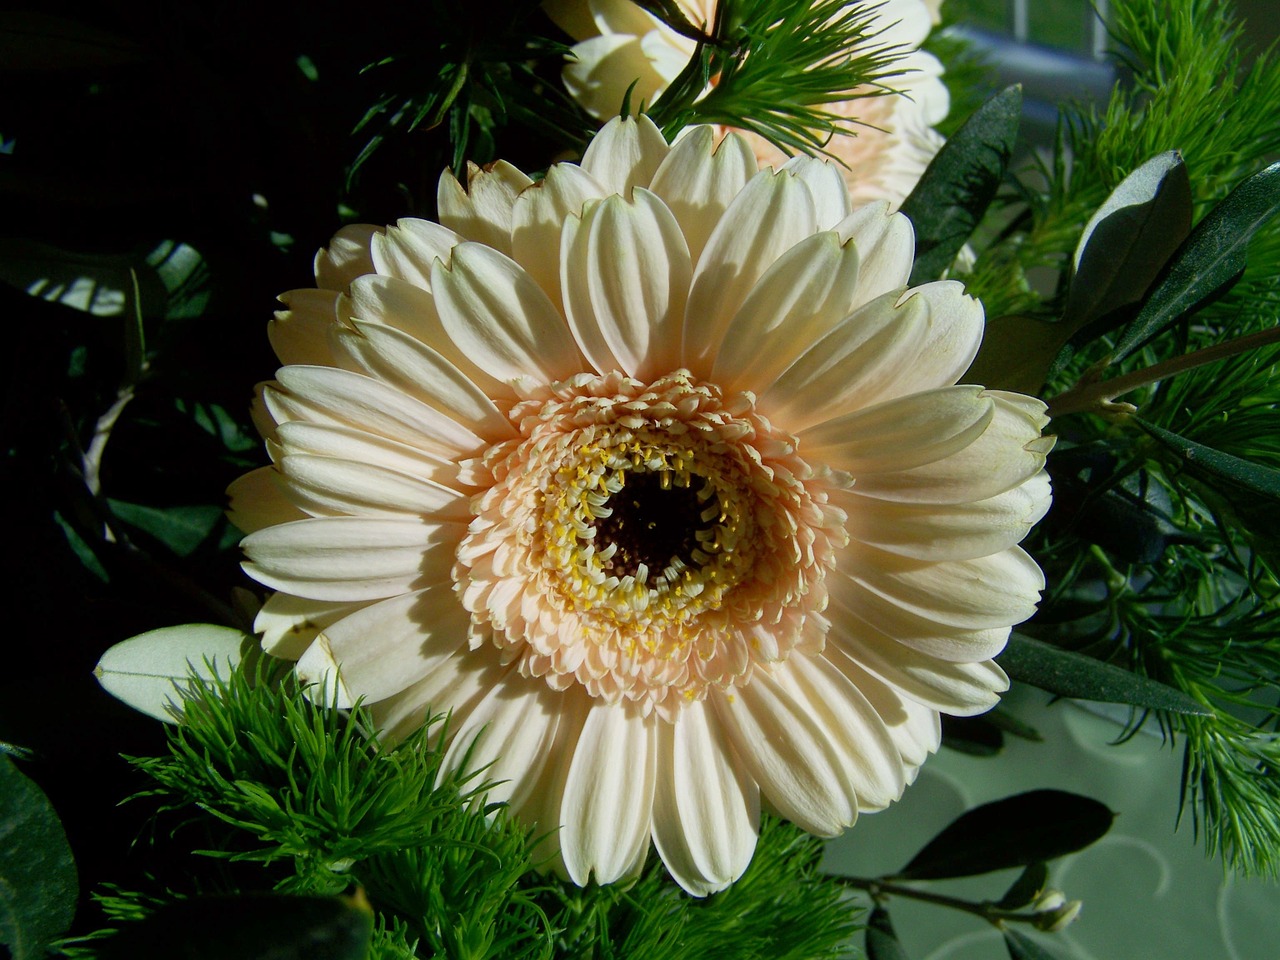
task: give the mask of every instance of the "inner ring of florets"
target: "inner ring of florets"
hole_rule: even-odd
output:
[[[842,513],[826,503],[827,476],[798,457],[795,438],[773,428],[755,409],[751,394],[725,395],[681,370],[647,384],[619,375],[579,375],[515,406],[508,414],[521,436],[489,449],[483,459],[485,491],[473,500],[474,519],[459,549],[453,578],[471,620],[471,644],[492,643],[527,676],[542,677],[556,690],[580,683],[591,695],[613,702],[627,698],[672,719],[684,702],[704,697],[709,689],[747,683],[756,665],[785,659],[794,649],[817,651],[823,642],[826,573],[845,538]]]

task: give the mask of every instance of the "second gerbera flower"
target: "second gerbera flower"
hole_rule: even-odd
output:
[[[745,141],[695,128],[672,147],[645,117],[607,124],[578,165],[556,164],[538,185],[505,163],[473,171],[466,191],[447,173],[440,185],[441,224],[406,220],[384,231],[349,227],[317,261],[318,290],[292,292],[272,334],[284,367],[264,391],[262,423],[274,463],[232,488],[252,576],[277,591],[258,618],[265,645],[347,704],[362,696],[392,736],[422,723],[427,709],[452,712],[453,739],[446,763],[481,765],[516,814],[551,835],[565,869],[577,882],[611,882],[639,868],[652,840],[677,882],[699,896],[725,887],[749,864],[762,803],[810,831],[828,836],[897,798],[938,740],[938,711],[966,715],[990,708],[1007,681],[991,659],[1037,602],[1042,575],[1016,544],[1048,506],[1043,405],[1029,398],[956,385],[981,340],[982,308],[953,281],[905,289],[914,244],[909,223],[880,204],[853,211],[836,168],[807,158],[762,171]]]

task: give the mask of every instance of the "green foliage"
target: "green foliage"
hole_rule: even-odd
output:
[[[878,40],[873,28],[874,14],[869,3],[848,4],[847,0],[815,0],[811,3],[795,3],[790,0],[726,0],[717,6],[716,21],[710,32],[714,43],[702,43],[684,70],[654,104],[641,106],[670,138],[690,124],[714,123],[755,132],[787,152],[822,153],[833,136],[850,134],[848,120],[829,108],[836,103],[889,93],[893,77],[902,74],[894,65],[903,51]]]
[[[39,787],[21,773],[7,756],[0,755],[0,944],[8,947],[13,960],[35,960],[44,955],[48,943],[65,932],[73,917],[78,887],[76,868],[64,830],[53,808]]]

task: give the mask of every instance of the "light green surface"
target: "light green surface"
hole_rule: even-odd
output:
[[[966,808],[1038,787],[1062,789],[1093,796],[1120,814],[1110,832],[1096,846],[1054,863],[1050,884],[1085,904],[1080,917],[1064,934],[1040,938],[1066,960],[1275,960],[1280,954],[1280,886],[1266,881],[1225,879],[1221,863],[1207,860],[1193,839],[1189,811],[1175,834],[1181,750],[1172,750],[1156,736],[1140,734],[1124,744],[1112,745],[1120,726],[1068,702],[1047,705],[1047,695],[1024,689],[1006,698],[1017,714],[1041,731],[1046,742],[1037,744],[1011,739],[1000,758],[973,758],[946,749],[928,762],[902,801],[887,811],[867,816],[828,848],[826,869],[850,875],[877,876],[900,869],[920,846]],[[912,960],[994,960],[1007,956],[998,933],[980,919],[952,910],[894,898],[889,907],[899,936]],[[926,888],[971,899],[998,899],[1017,871],[933,884]]]

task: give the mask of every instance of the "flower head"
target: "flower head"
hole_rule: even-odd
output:
[[[902,72],[883,88],[856,90],[853,98],[826,105],[832,114],[846,121],[842,134],[828,142],[827,149],[840,165],[855,205],[885,199],[896,208],[911,191],[944,141],[932,127],[945,119],[951,103],[941,78],[943,67],[933,55],[918,49],[937,20],[941,0],[884,0],[868,10],[872,25],[864,44],[867,49],[890,48],[901,52],[896,68]],[[602,121],[616,115],[629,92],[631,102],[652,104],[678,76],[695,52],[696,41],[677,32],[630,0],[546,0],[544,6],[555,21],[578,42],[562,74],[569,92],[590,113]],[[708,30],[715,20],[717,0],[675,0],[690,23]],[[742,131],[762,164],[778,165],[787,159],[782,150],[756,133]]]
[[[761,171],[747,142],[697,127],[672,145],[644,117],[607,123],[578,164],[558,163],[536,184],[507,163],[471,169],[466,189],[447,171],[439,185],[440,223],[406,219],[389,228],[346,227],[316,259],[317,289],[290,292],[270,331],[283,366],[261,393],[258,416],[274,463],[232,486],[233,519],[246,531],[247,572],[273,590],[256,623],[268,652],[297,659],[297,673],[346,705],[362,697],[391,737],[420,726],[428,709],[452,714],[446,767],[485,766],[497,799],[545,833],[573,880],[611,882],[639,868],[652,842],[680,885],[699,896],[725,887],[749,864],[762,804],[816,834],[832,835],[897,798],[939,740],[939,711],[966,716],[992,707],[1008,681],[991,659],[1038,600],[1042,574],[1017,543],[1049,505],[1042,403],[956,383],[978,350],[982,307],[951,280],[906,289],[914,242],[909,222],[882,203],[854,210],[834,165],[805,157]]]

